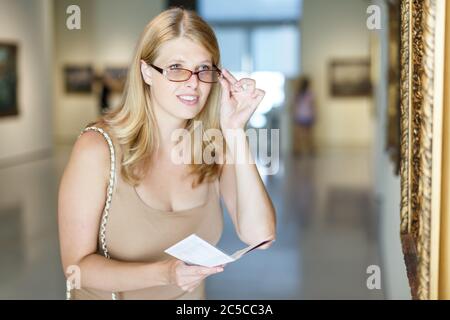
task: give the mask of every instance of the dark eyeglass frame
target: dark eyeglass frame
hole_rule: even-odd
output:
[[[152,67],[166,77],[167,80],[174,82],[184,82],[189,80],[192,76],[192,75],[196,75],[199,81],[206,83],[216,83],[219,81],[210,82],[201,80],[199,75],[202,71],[203,72],[217,71],[221,77],[222,73],[221,71],[214,63],[213,66],[214,69],[208,70],[204,70],[196,71],[194,72],[188,69],[182,68],[174,68],[169,70],[182,70],[187,71],[191,74],[190,75],[186,80],[172,80],[168,79],[167,74],[167,70],[169,69],[165,69],[155,66],[154,64],[150,64],[151,68]]]

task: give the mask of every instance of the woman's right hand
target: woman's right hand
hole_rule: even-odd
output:
[[[224,270],[222,266],[212,267],[195,266],[191,266],[186,264],[180,260],[176,259],[171,262],[169,268],[169,283],[175,285],[185,291],[192,292],[207,276],[221,272]]]

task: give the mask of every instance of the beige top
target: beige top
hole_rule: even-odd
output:
[[[208,183],[208,194],[207,201],[202,205],[190,209],[177,211],[162,211],[149,206],[141,200],[134,187],[124,181],[120,174],[120,170],[116,170],[117,179],[112,198],[106,230],[106,243],[111,259],[128,262],[155,262],[173,258],[163,251],[169,247],[188,236],[194,233],[215,246],[219,241],[223,230],[223,215],[220,200],[218,180]],[[205,299],[204,280],[193,292],[189,293],[173,285],[150,287],[142,290],[119,292],[118,299]],[[72,299],[111,299],[111,292],[102,291],[89,288],[83,288],[76,290],[72,290]],[[119,156],[117,144],[114,143],[117,155]],[[99,255],[102,252],[99,238]]]

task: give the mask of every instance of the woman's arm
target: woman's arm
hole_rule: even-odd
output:
[[[241,240],[251,245],[269,239],[275,240],[276,226],[275,210],[254,163],[249,147],[244,130],[246,124],[253,113],[265,95],[264,91],[256,88],[256,84],[253,79],[245,78],[238,81],[228,70],[223,69],[220,81],[222,91],[221,100],[220,125],[227,144],[227,154],[220,180],[220,187],[222,196],[234,223],[237,232]],[[264,249],[270,246],[271,242],[259,248]],[[242,156],[245,161],[240,161]]]
[[[102,136],[94,132],[86,132],[76,142],[70,159],[62,178],[59,191],[58,208],[58,217],[60,246],[62,263],[65,274],[69,266],[79,266],[81,287],[87,287],[101,290],[117,292],[142,289],[154,286],[173,284],[187,291],[193,290],[200,281],[209,275],[224,270],[220,268],[208,268],[193,266],[187,266],[175,258],[153,263],[137,262],[123,262],[112,259],[108,259],[97,253],[98,231],[106,196],[110,162],[109,157],[109,149]]]
[[[220,187],[222,196],[241,240],[248,244],[252,244],[269,239],[275,240],[276,226],[276,219],[274,207],[266,190],[252,157],[245,133],[242,128],[241,129],[225,130],[224,135],[227,145],[228,163],[224,165],[220,181]],[[265,249],[269,247],[271,243],[260,247],[261,249]],[[238,157],[245,155],[242,162]]]
[[[81,288],[86,287],[112,292],[120,292],[143,289],[154,286],[169,285],[169,267],[170,259],[163,262],[148,263],[130,262],[123,262],[112,259],[108,259],[98,254],[91,254],[84,257],[78,264],[81,271]]]
[[[139,289],[152,286],[165,284],[169,281],[168,276],[168,266],[164,263],[151,264],[141,263],[128,263],[110,260],[96,253],[97,249],[98,233],[101,216],[105,202],[110,163],[109,156],[109,149],[102,136],[94,132],[86,132],[75,143],[69,162],[65,170],[60,184],[58,204],[58,218],[60,245],[62,264],[65,272],[70,265],[79,266],[81,273],[81,286],[94,288],[109,291],[123,291]]]

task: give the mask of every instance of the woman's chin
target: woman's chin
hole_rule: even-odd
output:
[[[179,119],[185,121],[194,119],[198,114],[198,112],[193,113],[189,113],[183,112],[184,113],[179,113],[175,116]]]
[[[183,110],[183,111],[178,113],[179,117],[185,120],[190,120],[194,118],[199,114],[200,110],[197,109],[197,108],[193,108],[189,110]]]

